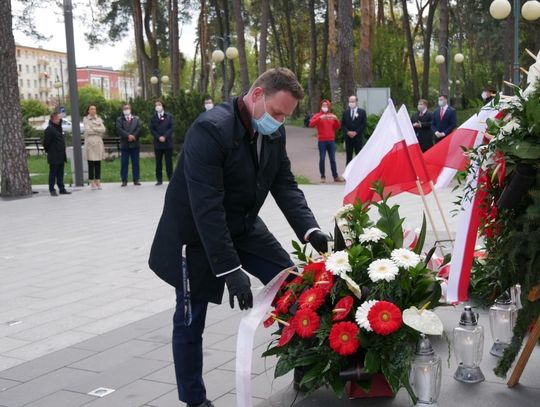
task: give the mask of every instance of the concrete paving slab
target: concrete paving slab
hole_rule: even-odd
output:
[[[96,399],[85,405],[85,407],[132,407],[141,406],[172,391],[175,387],[168,384],[148,381],[144,380],[138,380],[118,390],[105,397]]]
[[[25,407],[43,407],[66,406],[74,406],[72,407],[82,406],[86,404],[94,399],[94,397],[88,395],[71,392],[62,390],[25,405]]]

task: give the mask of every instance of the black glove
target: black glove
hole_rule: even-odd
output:
[[[253,298],[252,293],[250,289],[250,282],[249,278],[243,270],[244,269],[239,269],[235,271],[230,273],[225,276],[225,280],[229,293],[229,299],[231,308],[234,308],[234,297],[236,296],[238,300],[239,308],[242,310],[248,309],[253,307]]]
[[[321,231],[319,230],[315,230],[309,235],[308,240],[309,242],[316,251],[320,253],[327,253],[328,251],[328,246],[329,236],[328,236]]]

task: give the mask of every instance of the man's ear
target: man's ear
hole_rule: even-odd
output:
[[[264,91],[262,87],[256,87],[252,90],[251,94],[251,98],[252,102],[256,102],[257,101],[262,97],[264,96]]]

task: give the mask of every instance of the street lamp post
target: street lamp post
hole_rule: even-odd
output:
[[[223,42],[224,47],[224,51],[220,49],[217,49],[212,52],[211,58],[213,62],[217,64],[222,62],[225,64],[225,59],[232,60],[236,59],[238,56],[238,50],[236,47],[230,46],[230,40],[229,35],[225,35],[225,38],[217,36],[215,37]],[[223,73],[223,78],[224,88],[223,95],[225,101],[229,98],[227,78],[226,71],[228,70],[224,64]]]
[[[161,96],[161,84],[166,85],[169,83],[170,79],[168,75],[159,76],[159,70],[155,70],[153,75],[150,79],[150,83],[154,85],[157,85],[157,92],[156,92],[158,96]]]
[[[508,0],[493,0],[489,9],[490,14],[494,19],[501,20],[506,19],[513,10],[514,26],[513,38],[514,48],[513,65],[512,69],[513,77],[513,84],[519,87],[520,83],[519,50],[519,29],[520,17],[519,19],[520,0],[513,0],[513,4],[512,6]],[[540,16],[540,2],[532,0],[524,2],[521,12],[524,19],[531,21],[537,20]]]
[[[454,55],[454,61],[456,64],[456,82],[452,83],[451,76],[451,56],[450,47],[442,46],[442,47],[446,52],[446,58],[444,55],[440,54],[435,57],[435,61],[437,65],[441,65],[446,63],[447,68],[447,72],[449,87],[450,88],[448,92],[450,97],[450,90],[455,88],[451,84],[460,84],[459,78],[460,76],[460,65],[464,62],[465,58],[463,54],[459,52]],[[456,85],[456,90],[454,94],[456,98],[459,97],[459,89]],[[457,105],[460,105],[459,101]],[[461,106],[455,106],[459,108]]]

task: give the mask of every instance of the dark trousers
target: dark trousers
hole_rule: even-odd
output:
[[[353,158],[353,154],[356,155],[359,153],[362,148],[363,144],[362,140],[362,136],[357,134],[354,138],[350,138],[345,133],[344,138],[345,138],[346,156],[346,164],[348,164]]]
[[[121,171],[120,173],[122,182],[128,182],[128,176],[129,160],[131,159],[132,168],[133,176],[134,183],[140,179],[139,158],[139,148],[121,148]]]
[[[165,164],[167,176],[169,180],[171,179],[173,170],[172,160],[173,148],[169,149],[155,149],[156,169],[156,181],[162,182],[163,179],[162,174],[163,162],[163,158],[165,158]]]
[[[206,390],[202,376],[203,368],[203,343],[202,336],[204,329],[208,302],[191,298],[192,322],[189,326],[184,326],[184,312],[183,291],[176,289],[177,305],[173,320],[173,335],[172,342],[175,370],[179,399],[189,404],[198,404],[206,400]],[[244,269],[257,278],[265,285],[284,268],[267,260],[254,255],[238,251]]]
[[[64,163],[60,164],[49,164],[49,191],[51,192],[55,190],[55,183],[57,184],[60,191],[65,191],[64,178]]]
[[[326,152],[328,152],[332,174],[335,179],[338,176],[335,158],[335,154],[336,148],[335,141],[318,141],[319,155],[319,168],[321,177],[325,177],[325,162]]]
[[[88,174],[89,180],[100,180],[101,178],[101,161],[88,161]]]

